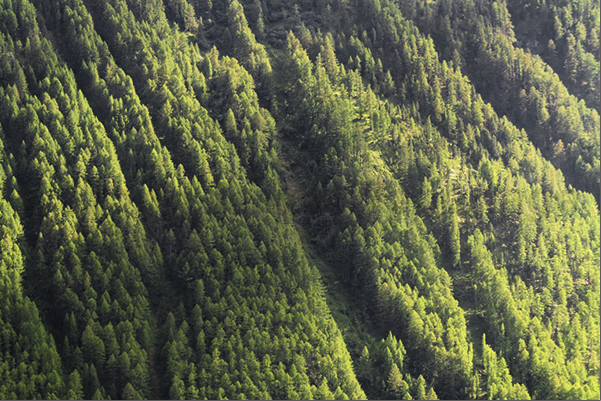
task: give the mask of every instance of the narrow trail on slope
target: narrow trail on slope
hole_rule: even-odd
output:
[[[325,299],[332,316],[342,335],[355,367],[365,346],[372,351],[379,342],[383,340],[388,333],[382,333],[371,320],[366,307],[361,304],[353,287],[345,283],[339,273],[321,254],[305,229],[306,220],[305,209],[306,198],[303,189],[304,181],[301,167],[298,163],[290,160],[297,160],[289,154],[295,151],[285,139],[280,138],[283,165],[280,174],[286,194],[288,207],[293,215],[296,229],[301,239],[304,250],[311,264],[318,268],[325,291]],[[364,381],[357,375],[358,380],[368,399],[381,399],[384,395],[381,389],[374,388]]]
[[[484,327],[485,323],[482,311],[478,307],[475,295],[474,281],[471,273],[463,270],[459,270],[447,269],[447,273],[451,276],[453,287],[454,298],[458,301],[460,307],[464,310],[465,314],[467,333],[470,341],[473,345],[474,355],[474,365],[475,369],[483,369],[481,357],[482,353],[482,336],[485,331]]]
[[[157,369],[157,361],[158,357],[156,344],[151,347],[149,358],[150,369],[151,375],[151,399],[157,400],[158,399],[162,399],[161,382]]]

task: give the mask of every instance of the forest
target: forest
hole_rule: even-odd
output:
[[[361,399],[600,399],[600,328],[600,5],[597,0],[83,0],[0,0],[0,399],[293,399],[338,400]]]

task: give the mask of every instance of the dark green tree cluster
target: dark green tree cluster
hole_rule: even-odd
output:
[[[543,58],[553,69],[573,94],[579,98],[584,99],[588,106],[599,111],[601,106],[599,68],[600,2],[592,1],[580,1],[576,2],[558,1],[546,1],[542,2],[528,1],[509,1],[507,3],[507,9],[511,15],[511,20],[515,28],[515,36],[521,47],[526,47]]]
[[[413,379],[404,368],[406,351],[401,341],[397,340],[395,336],[390,333],[387,337],[371,347],[371,353],[368,347],[364,346],[360,356],[357,360],[356,367],[358,377],[364,388],[369,389],[370,393],[388,399],[404,399],[433,400],[438,399],[433,389],[427,385],[424,377],[420,375],[417,379]]]
[[[130,199],[114,148],[75,82],[74,76],[56,56],[49,41],[40,35],[35,10],[30,3],[23,2],[21,12],[22,20],[13,34],[15,59],[24,62],[14,64],[17,80],[20,75],[25,79],[20,92],[12,82],[2,91],[2,122],[12,134],[6,136],[5,146],[15,157],[15,175],[23,195],[21,211],[27,224],[25,235],[30,247],[27,286],[52,325],[51,332],[59,341],[62,360],[67,369],[74,369],[73,378],[81,381],[76,398],[97,396],[119,398],[127,386],[132,387],[134,398],[149,397],[149,354],[153,341],[153,321],[142,276],[149,282],[156,277],[156,267],[162,257],[146,238],[136,207]]]
[[[587,1],[572,3],[560,1],[532,2],[476,1],[455,0],[435,2],[415,2],[415,8],[404,2],[399,5],[405,15],[412,19],[422,32],[430,34],[441,57],[459,68],[471,78],[482,97],[491,103],[497,112],[505,115],[517,126],[526,130],[530,139],[555,166],[562,170],[568,182],[577,188],[592,193],[599,203],[600,184],[599,155],[600,150],[599,97],[599,4]],[[523,23],[517,40],[513,25]],[[536,55],[529,53],[529,48],[540,48]],[[533,31],[525,34],[524,28]]]
[[[18,185],[13,172],[15,161],[5,150],[1,141],[0,144],[0,306],[0,399],[36,399],[81,398],[82,379],[75,370],[70,376],[65,374],[53,337],[48,333],[36,304],[28,297],[23,294],[22,279],[24,268],[24,260],[20,245],[23,240],[23,230],[17,210],[23,209],[23,202],[18,191]],[[4,140],[4,133],[0,125],[0,139]],[[5,50],[7,43],[2,41],[1,46]]]

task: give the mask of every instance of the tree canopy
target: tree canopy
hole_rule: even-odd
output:
[[[273,0],[60,0],[0,0],[0,399],[598,399],[600,371],[599,68],[599,3],[592,1],[439,0],[435,1],[335,0],[285,2]]]

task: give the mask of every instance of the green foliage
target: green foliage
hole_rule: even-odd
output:
[[[592,193],[599,203],[599,106],[599,4],[591,1],[580,1],[577,5],[560,1],[535,2],[531,1],[499,1],[468,2],[461,0],[418,3],[416,12],[410,12],[417,27],[430,35],[442,58],[468,75],[483,98],[491,103],[498,113],[506,115],[517,126],[526,130],[529,138],[574,187]],[[476,107],[473,111],[475,124],[488,126]],[[557,154],[553,149],[561,142],[567,148]],[[404,13],[409,11],[406,2],[398,5]]]
[[[347,399],[382,398],[599,399],[599,5],[590,1],[434,1],[344,0],[283,2],[270,0],[108,0],[3,0],[0,9],[0,399],[50,399]]]

